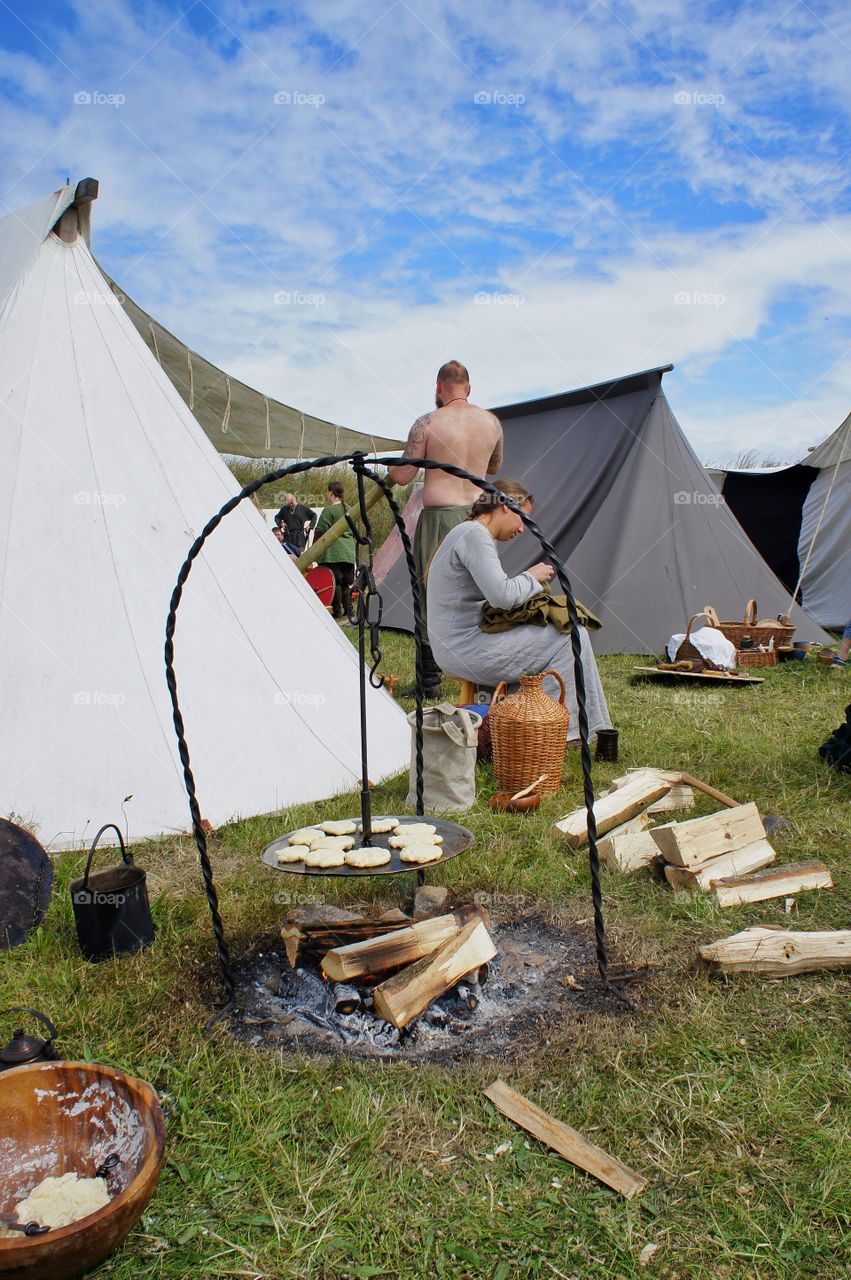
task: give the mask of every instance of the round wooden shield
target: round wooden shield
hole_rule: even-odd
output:
[[[18,946],[43,919],[49,905],[52,892],[54,875],[51,861],[37,839],[23,828],[5,819],[0,819],[0,950]]]

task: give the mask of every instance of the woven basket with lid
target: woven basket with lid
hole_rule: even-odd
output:
[[[488,717],[493,745],[494,771],[501,789],[512,793],[527,786],[542,774],[546,774],[545,780],[537,789],[543,793],[557,791],[560,787],[566,747],[569,712],[564,704],[565,688],[561,677],[553,668],[534,675],[521,675],[519,692],[505,697],[506,683],[502,681],[495,689]],[[542,681],[546,675],[554,675],[560,687],[560,696],[558,701],[543,692]]]

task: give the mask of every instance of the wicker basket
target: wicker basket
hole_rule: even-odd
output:
[[[541,793],[556,792],[560,787],[566,747],[569,712],[564,704],[565,692],[564,683],[556,671],[549,669],[536,675],[520,675],[520,691],[510,696],[505,696],[506,683],[499,683],[494,693],[488,718],[493,746],[494,771],[501,790],[512,793],[527,786],[542,774],[547,776],[538,789]],[[545,675],[553,675],[559,683],[561,693],[558,701],[543,692],[541,685]]]
[[[737,666],[750,668],[761,667],[775,667],[778,662],[778,653],[776,649],[769,651],[762,651],[754,649],[737,650]]]
[[[720,621],[714,608],[709,605],[705,606],[704,613],[711,625],[719,630],[739,649],[744,635],[750,635],[756,645],[761,644],[767,645],[772,638],[775,648],[780,645],[790,645],[796,627],[788,622],[788,614],[785,621],[774,619],[758,619],[757,601],[752,598],[747,602],[742,622]]]
[[[697,648],[691,641],[690,637],[692,626],[697,619],[705,616],[710,625],[714,625],[710,620],[709,610],[705,610],[695,614],[689,619],[684,637],[675,653],[673,661],[678,662],[686,660],[696,661],[711,667],[715,665],[706,660]]]

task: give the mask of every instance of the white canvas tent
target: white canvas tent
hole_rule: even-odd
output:
[[[42,842],[54,849],[76,847],[103,822],[119,819],[124,797],[132,840],[188,829],[189,816],[164,676],[164,622],[178,569],[198,531],[239,487],[113,295],[86,242],[87,208],[69,188],[0,220],[0,715],[4,744],[0,764],[0,813],[33,823]],[[260,512],[246,500],[209,540],[191,574],[177,619],[175,668],[202,814],[214,825],[355,788],[360,774],[356,652],[270,535]],[[406,764],[410,736],[403,712],[386,693],[369,690],[370,777],[385,778]]]
[[[797,464],[781,468],[710,471],[710,475],[752,541],[791,592],[799,592],[802,606],[825,626],[842,629],[851,617],[851,414],[822,444],[808,452]]]

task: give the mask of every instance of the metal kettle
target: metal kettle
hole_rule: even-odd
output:
[[[16,1029],[10,1041],[0,1049],[0,1072],[19,1066],[38,1062],[58,1060],[60,1056],[55,1047],[54,1040],[57,1030],[49,1018],[35,1009],[15,1006],[0,1010],[0,1016],[14,1012],[26,1013],[41,1021],[47,1029],[50,1038],[45,1040],[35,1035],[25,1033],[23,1029]]]

